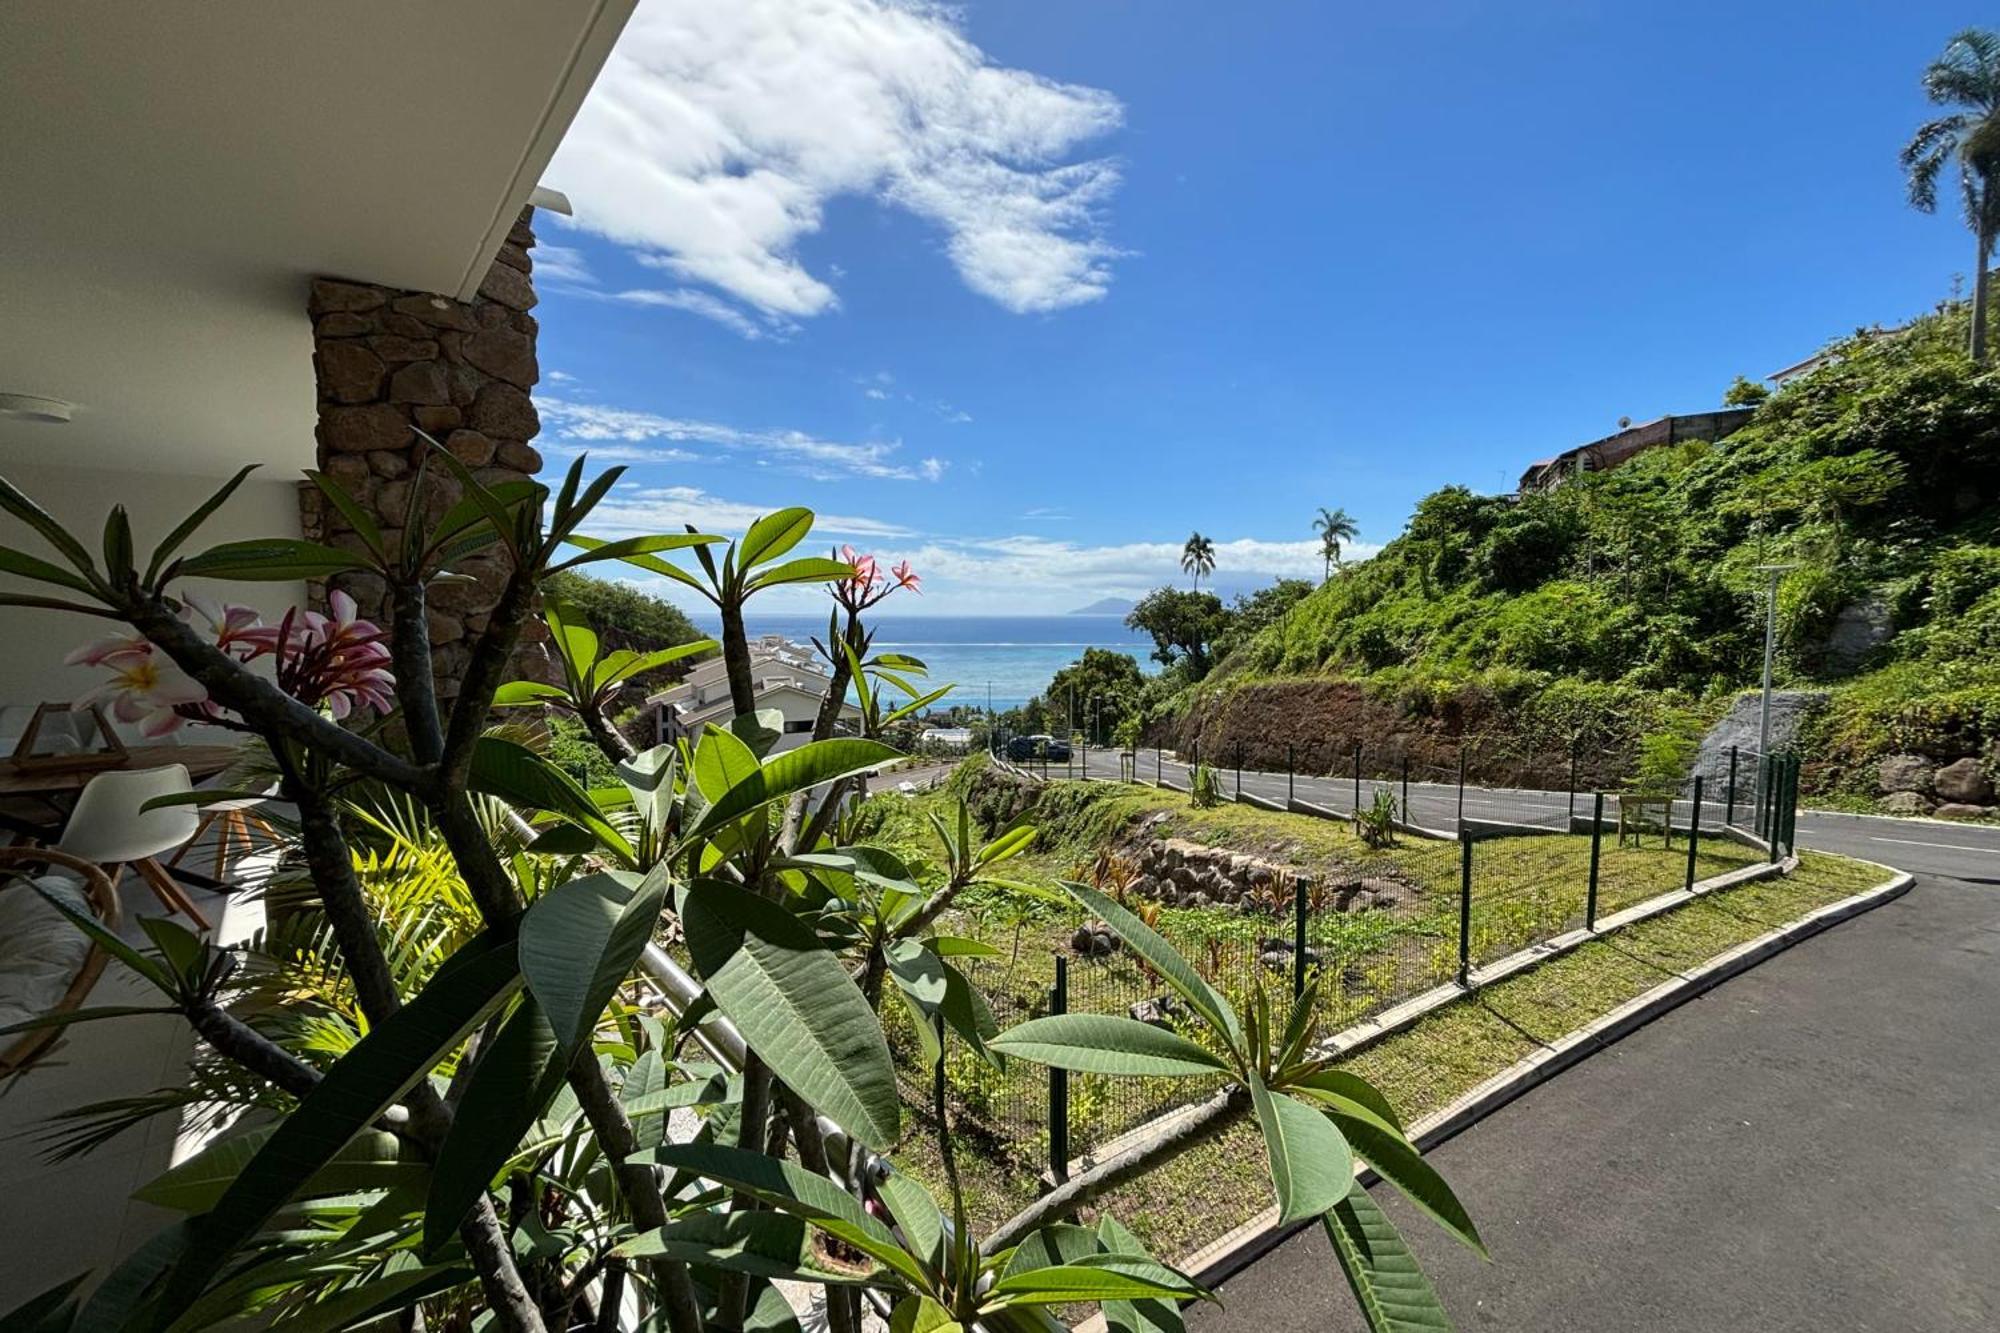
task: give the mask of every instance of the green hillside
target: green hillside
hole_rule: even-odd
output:
[[[1611,472],[1586,474],[1543,496],[1480,496],[1456,486],[1424,498],[1405,531],[1374,558],[1335,577],[1229,655],[1201,692],[1298,677],[1354,679],[1419,711],[1464,690],[1532,705],[1551,690],[1616,733],[1623,718],[1670,707],[1692,716],[1712,714],[1734,693],[1756,683],[1762,652],[1761,563],[1797,563],[1779,593],[1778,677],[1788,685],[1829,687],[1834,696],[1810,736],[1821,787],[1860,789],[1872,755],[1909,749],[1944,757],[1983,752],[2000,734],[2000,376],[1966,357],[1964,307],[1945,308],[1896,333],[1860,333],[1833,345],[1834,359],[1762,401],[1750,424],[1725,441],[1658,448]]]

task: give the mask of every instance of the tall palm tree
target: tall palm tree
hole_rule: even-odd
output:
[[[1321,537],[1325,579],[1330,579],[1333,568],[1341,562],[1342,542],[1354,540],[1358,535],[1358,526],[1343,508],[1331,509],[1322,506],[1311,527]]]
[[[1184,544],[1180,567],[1193,576],[1194,590],[1198,592],[1201,578],[1212,573],[1215,567],[1214,543],[1196,530]]]
[[[1958,109],[1920,126],[1899,156],[1908,174],[1908,196],[1913,206],[1928,213],[1936,208],[1938,177],[1953,159],[1957,162],[1967,224],[1978,238],[1969,352],[1976,363],[1986,360],[1986,313],[1989,268],[1996,235],[2000,235],[2000,35],[1981,29],[1968,29],[1955,36],[1922,75],[1922,86],[1932,103]]]

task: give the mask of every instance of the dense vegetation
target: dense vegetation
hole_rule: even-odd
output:
[[[1140,603],[1128,622],[1154,636],[1165,671],[1117,690],[1120,715],[1150,724],[1153,739],[1173,738],[1242,690],[1304,680],[1353,682],[1373,702],[1340,725],[1379,724],[1384,702],[1399,716],[1456,729],[1470,718],[1558,750],[1579,737],[1637,757],[1647,736],[1687,736],[1758,679],[1762,657],[1764,565],[1795,565],[1779,584],[1776,671],[1780,685],[1827,690],[1829,703],[1808,723],[1809,779],[1823,790],[1866,788],[1876,756],[1905,749],[1941,757],[1985,753],[2000,740],[2000,376],[1967,356],[1967,307],[1947,305],[1898,331],[1862,330],[1831,345],[1821,366],[1774,392],[1739,378],[1725,398],[1757,409],[1750,423],[1726,440],[1656,448],[1609,472],[1586,472],[1545,494],[1481,495],[1454,485],[1422,499],[1404,532],[1370,560],[1341,569],[1317,588],[1289,579],[1225,606],[1212,594],[1163,587]],[[1050,710],[1012,720],[1039,730],[1062,710],[1054,692]],[[1325,690],[1297,699],[1295,710],[1325,706]]]

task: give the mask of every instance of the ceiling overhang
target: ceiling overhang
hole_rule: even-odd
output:
[[[0,181],[0,390],[73,402],[73,421],[58,425],[0,416],[0,463],[24,459],[98,468],[223,474],[250,460],[294,467],[311,461],[315,393],[305,306],[309,279],[321,274],[458,296],[474,294],[637,0],[350,0],[337,4],[228,0],[163,0],[116,6],[116,17],[70,0],[14,0],[0,8],[0,123],[8,127]]]

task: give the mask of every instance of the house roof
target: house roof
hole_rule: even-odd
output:
[[[726,696],[702,705],[686,708],[675,706],[674,711],[681,724],[692,729],[721,718],[734,717],[733,701]],[[824,697],[824,691],[815,692],[788,681],[768,683],[757,691],[756,702],[763,705],[781,695],[788,695],[817,705]],[[859,718],[860,714],[858,707],[844,700],[839,716],[843,719]]]
[[[11,0],[0,8],[0,124],[7,125],[7,186],[0,194],[0,251],[9,257],[0,314],[0,391],[66,399],[77,405],[69,425],[49,426],[0,418],[0,463],[62,453],[74,465],[224,474],[251,460],[292,468],[312,460],[315,392],[306,304],[309,278],[321,274],[469,298],[478,286],[634,7],[635,0],[364,0],[343,4],[213,0],[200,4],[119,4],[115,17],[70,0]]]

